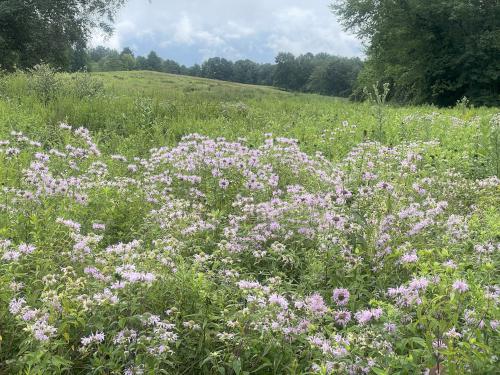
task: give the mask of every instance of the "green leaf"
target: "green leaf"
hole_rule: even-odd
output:
[[[241,372],[241,359],[239,358],[233,361],[232,367],[236,375],[239,375]]]
[[[427,348],[427,345],[425,340],[419,337],[414,337],[410,340],[413,342],[417,344],[423,348]]]

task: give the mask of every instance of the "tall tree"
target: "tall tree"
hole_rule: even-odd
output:
[[[227,59],[218,57],[214,57],[209,59],[203,63],[202,68],[202,76],[206,78],[216,79],[228,81],[232,80],[233,72],[233,63]]]
[[[103,71],[121,71],[126,69],[126,68],[123,61],[117,51],[112,51],[107,57],[100,61],[100,70]]]
[[[133,54],[125,53],[122,52],[120,55],[120,59],[123,66],[123,69],[130,71],[130,70],[134,70],[136,67],[136,60]]]
[[[257,83],[258,77],[258,64],[250,60],[246,59],[247,60],[239,60],[234,63],[233,81],[241,83],[252,84]]]
[[[306,53],[308,54],[301,55],[296,58],[295,80],[296,90],[305,91],[307,90],[307,84],[311,74],[313,71],[315,63],[315,56],[311,53]]]
[[[70,58],[69,70],[73,72],[85,70],[88,68],[89,57],[84,45],[80,44],[74,47],[71,51]]]
[[[359,73],[363,65],[362,61],[358,58],[346,58],[333,56],[329,56],[324,58],[320,56],[316,65],[310,76],[308,86],[309,91],[316,92],[322,94],[343,97],[347,97],[351,95]]]
[[[112,31],[111,25],[116,11],[126,0],[1,0],[0,5],[0,65],[8,69],[30,67],[42,61],[50,63],[58,67],[68,69],[71,63],[73,50],[85,46],[92,30],[98,28],[108,33]]]
[[[286,53],[280,52],[275,59],[276,67],[274,73],[274,80],[273,84],[278,87],[286,89],[297,90],[299,89],[296,78],[297,67],[297,63],[295,57],[292,53]]]
[[[157,71],[161,71],[163,60],[158,56],[156,52],[152,51],[148,54],[147,61],[147,70]]]
[[[258,73],[257,84],[262,85],[272,86],[273,84],[273,79],[275,71],[275,65],[268,63],[264,64],[260,64],[258,67]]]
[[[500,104],[500,0],[437,0],[429,1],[409,0],[387,1],[357,0],[335,0],[332,6],[334,10],[341,18],[345,28],[356,32],[358,36],[367,42],[368,61],[361,77],[368,81],[385,80],[393,83],[393,92],[396,99],[421,103],[427,102],[445,106],[453,104],[465,95],[477,104]]]
[[[113,52],[113,50],[103,46],[98,46],[94,48],[91,48],[88,52],[88,54],[91,60],[97,62],[102,59],[104,58]]]
[[[161,71],[166,73],[175,74],[180,74],[181,72],[181,66],[176,62],[172,60],[168,59],[166,59],[165,61],[164,59],[162,66]]]
[[[125,47],[120,54],[121,55],[130,55],[134,57],[134,54],[131,48],[129,47]]]
[[[201,77],[202,75],[202,69],[200,65],[198,64],[194,64],[192,67],[188,68],[188,74],[191,76],[197,77]]]
[[[145,70],[149,69],[148,59],[142,56],[138,56],[136,59],[136,69],[139,70]]]

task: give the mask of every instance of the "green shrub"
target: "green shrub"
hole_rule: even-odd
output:
[[[87,72],[78,72],[71,75],[71,93],[79,100],[98,97],[104,94],[104,85],[103,81],[99,78]]]
[[[41,63],[29,70],[29,88],[42,103],[46,106],[60,94],[62,84],[61,79],[56,70],[49,65]]]

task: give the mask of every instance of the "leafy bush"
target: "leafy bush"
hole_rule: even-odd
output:
[[[104,94],[104,85],[103,81],[99,78],[92,75],[86,72],[79,72],[71,75],[71,79],[72,85],[71,90],[73,95],[78,99],[86,99],[98,97]]]
[[[225,102],[220,105],[221,109],[221,113],[224,118],[228,120],[238,118],[244,118],[248,116],[250,109],[246,104],[242,102],[234,103],[229,102]]]
[[[41,63],[43,64],[38,64],[28,71],[29,73],[29,80],[28,82],[30,90],[35,94],[42,103],[46,106],[53,100],[60,95],[62,84],[61,79],[56,70],[49,65]]]

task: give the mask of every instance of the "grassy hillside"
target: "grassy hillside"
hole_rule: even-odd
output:
[[[498,365],[500,313],[499,261],[500,237],[500,117],[498,109],[472,108],[392,107],[379,103],[353,103],[333,98],[283,92],[274,89],[146,72],[136,72],[66,75],[43,69],[30,76],[22,73],[0,77],[0,374],[220,374],[224,375],[311,374],[494,374]]]
[[[431,107],[379,107],[368,104],[353,103],[340,99],[315,95],[289,93],[270,88],[149,72],[96,73],[105,85],[104,93],[95,97],[84,97],[90,89],[84,80],[65,77],[58,91],[48,105],[44,106],[28,88],[27,78],[23,74],[3,84],[8,100],[0,105],[2,130],[35,128],[40,129],[65,121],[75,126],[85,126],[103,141],[104,146],[111,151],[132,155],[138,152],[143,155],[152,147],[159,145],[173,145],[185,135],[192,133],[234,139],[245,137],[252,143],[262,141],[266,132],[297,139],[302,150],[312,153],[320,150],[329,158],[336,160],[344,156],[355,145],[363,141],[374,140],[390,145],[413,140],[439,140],[447,149],[472,152],[475,147],[479,158],[489,158],[489,120],[496,109],[471,109],[467,108],[443,110]]]

